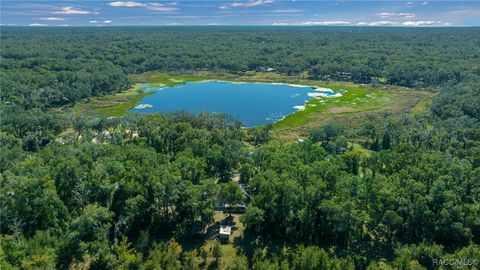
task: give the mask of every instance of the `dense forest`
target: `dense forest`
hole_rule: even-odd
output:
[[[480,28],[285,27],[182,27],[28,28],[2,26],[0,73],[1,100],[0,165],[0,269],[217,269],[222,256],[219,241],[210,249],[191,243],[193,239],[203,239],[202,233],[213,223],[216,204],[220,201],[235,204],[243,200],[239,187],[232,180],[237,174],[249,193],[246,211],[241,217],[250,248],[240,248],[225,269],[459,269],[452,266],[435,264],[438,259],[477,259],[476,263],[463,268],[479,269],[480,248]],[[224,114],[191,115],[184,113],[141,115],[131,114],[115,118],[86,118],[62,109],[86,98],[127,90],[132,85],[127,75],[147,71],[186,72],[203,70],[236,73],[268,69],[287,75],[304,74],[310,79],[393,85],[427,89],[438,93],[427,111],[420,114],[374,115],[350,126],[330,123],[310,131],[306,140],[286,144],[273,138],[271,126],[244,131],[239,122]],[[352,141],[362,145],[364,152],[352,151]],[[65,130],[71,130],[68,136],[60,136]]]

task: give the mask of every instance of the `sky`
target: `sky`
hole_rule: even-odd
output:
[[[198,0],[144,1],[105,1],[101,0],[91,1],[50,1],[46,0],[26,1],[1,0],[0,5],[0,21],[1,25],[36,26],[119,26],[133,25],[142,26],[159,25],[164,26],[187,25],[261,25],[284,26],[392,26],[415,27],[464,26],[480,26],[480,0],[472,1],[443,1],[439,0],[423,1],[351,1],[337,0],[333,1],[315,0],[235,0],[213,1]]]

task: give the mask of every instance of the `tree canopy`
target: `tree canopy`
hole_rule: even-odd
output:
[[[39,29],[2,26],[0,73],[1,121],[0,146],[0,267],[7,269],[197,269],[221,266],[223,254],[219,242],[208,249],[204,246],[192,248],[191,240],[204,239],[215,222],[215,208],[219,202],[248,205],[241,219],[245,226],[244,244],[250,238],[252,250],[240,245],[236,255],[227,264],[226,269],[451,269],[433,264],[435,259],[480,258],[480,32],[478,28],[442,28],[428,29],[340,27],[309,28],[193,27],[164,28],[158,27],[53,28]],[[66,108],[82,100],[128,89],[131,85],[128,75],[152,70],[186,72],[205,70],[236,73],[263,70],[270,67],[285,75],[303,75],[310,79],[392,84],[410,87],[425,87],[437,93],[427,111],[418,114],[378,115],[347,124],[329,123],[308,132],[305,140],[286,143],[276,140],[271,126],[244,131],[235,119],[223,114],[188,114],[183,112],[145,115],[131,114],[113,118],[89,118],[67,112]]]

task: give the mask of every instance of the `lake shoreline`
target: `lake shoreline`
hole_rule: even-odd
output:
[[[246,128],[250,128],[270,124],[274,124],[297,112],[305,109],[310,99],[316,98],[311,94],[321,94],[325,96],[336,95],[334,90],[316,86],[287,83],[232,81],[217,79],[207,79],[194,81],[175,80],[176,85],[157,89],[155,84],[151,84],[151,88],[146,84],[142,84],[142,90],[155,93],[141,100],[130,112],[137,113],[149,113],[160,112],[167,113],[175,111],[187,111],[194,114],[202,112],[219,113],[225,113],[233,116],[244,123]],[[201,89],[201,93],[197,92]]]
[[[419,102],[431,100],[433,94],[430,92],[415,90],[399,86],[358,84],[349,82],[331,82],[310,80],[297,76],[289,76],[275,73],[257,72],[247,75],[226,73],[222,74],[201,71],[203,72],[171,73],[149,72],[129,75],[130,80],[136,84],[129,90],[115,94],[106,95],[92,104],[85,102],[88,106],[88,116],[100,116],[105,115],[104,111],[115,111],[105,116],[122,116],[128,114],[131,109],[145,96],[151,95],[157,91],[138,91],[141,85],[149,85],[167,87],[193,82],[212,81],[221,81],[239,83],[266,83],[302,85],[306,87],[327,88],[337,91],[342,89],[349,91],[339,98],[339,102],[334,102],[335,99],[320,98],[316,99],[309,99],[304,110],[299,110],[285,117],[281,118],[273,124],[273,131],[284,140],[292,140],[302,135],[305,129],[321,125],[328,121],[347,121],[361,117],[366,113],[386,110],[390,111],[407,110]],[[112,101],[119,99],[120,103],[111,108],[104,106]],[[130,94],[128,98],[123,98],[124,93],[141,93],[136,95]],[[83,109],[73,109],[78,112],[87,111]],[[262,126],[253,126],[249,129],[259,128]],[[131,95],[138,102],[132,102]],[[169,79],[175,79],[174,83]]]

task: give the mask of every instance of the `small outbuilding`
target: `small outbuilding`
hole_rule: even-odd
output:
[[[230,214],[242,214],[246,212],[246,205],[242,204],[234,204],[236,205],[225,204],[224,207],[224,211]],[[244,195],[245,197],[245,194]]]
[[[229,239],[230,236],[232,231],[232,227],[227,225],[221,225],[219,231],[219,240],[224,243],[228,243]]]

